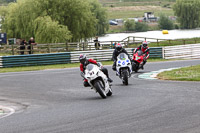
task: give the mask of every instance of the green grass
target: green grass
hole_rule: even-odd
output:
[[[189,39],[180,39],[168,41],[162,41],[158,43],[156,42],[151,42],[149,45],[149,47],[157,47],[170,46],[174,46],[188,44],[195,44],[200,43],[200,38],[193,38]],[[140,45],[140,43],[138,44],[131,44],[127,45],[130,47],[128,48],[134,48]]]
[[[178,69],[177,69],[170,71],[163,72],[157,75],[159,76],[156,76],[160,79],[165,80],[171,80],[186,81],[200,81],[200,65],[196,65],[198,66],[194,66]]]
[[[142,17],[144,16],[144,12],[154,12],[154,15],[157,17],[161,15],[159,14],[164,14],[168,16],[173,16],[174,14],[173,10],[164,9],[160,10],[161,9],[153,10],[149,10],[133,11],[113,11],[108,9],[108,19],[117,19],[122,18],[124,19],[138,17]]]
[[[152,0],[127,0],[129,1],[121,0],[121,3],[120,0],[99,0],[102,5],[107,9],[108,13],[108,19],[117,19],[121,18],[123,19],[137,17],[142,17],[144,16],[144,12],[154,12],[154,14],[156,17],[160,16],[161,13],[166,15],[169,16],[174,16],[174,13],[172,8],[175,3],[176,2],[170,2],[167,0],[158,1]],[[156,9],[155,7],[156,5]]]
[[[63,64],[53,65],[37,66],[33,66],[21,67],[5,68],[0,68],[0,73],[13,72],[29,71],[36,71],[40,70],[55,69],[59,69],[68,68],[79,67],[80,63],[73,63],[69,64]],[[154,58],[156,59],[148,59],[148,62],[152,62],[165,61],[169,61],[164,59]],[[104,65],[112,65],[113,63],[113,61],[105,61],[101,63]]]
[[[158,44],[155,42],[150,43],[150,45],[148,46],[153,47],[169,46],[181,45],[186,44],[193,44],[200,43],[200,38],[192,38],[190,39],[179,39],[171,41],[163,41],[158,43],[160,44]]]
[[[129,6],[143,6],[147,5],[150,6],[148,5],[156,6],[160,6],[167,7],[165,6],[169,7],[175,3],[175,0],[173,2],[169,2],[169,0],[164,0],[160,1],[156,0],[121,0],[121,3],[120,0],[99,0],[102,5],[106,7],[114,7]]]

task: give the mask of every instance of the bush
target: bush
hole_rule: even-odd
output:
[[[135,21],[133,20],[127,20],[124,25],[126,31],[134,31],[135,29]]]
[[[166,16],[162,14],[161,13],[160,18],[158,22],[160,30],[161,29],[165,29],[170,30],[174,28],[174,25],[172,21]]]
[[[141,32],[148,31],[148,25],[146,23],[142,22],[136,22],[135,27],[135,31],[137,32]]]
[[[175,24],[174,27],[175,29],[179,29],[179,25],[177,24]]]

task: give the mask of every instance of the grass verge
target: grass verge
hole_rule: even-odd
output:
[[[157,75],[158,78],[164,80],[171,80],[186,81],[200,81],[200,65],[198,65],[196,66],[187,67],[183,68],[177,69],[170,71],[163,72]]]
[[[70,64],[61,64],[53,65],[37,66],[33,66],[21,67],[5,68],[0,68],[0,73],[13,72],[28,71],[36,71],[40,70],[53,69],[59,69],[68,68],[79,67],[80,63],[74,63]],[[164,61],[168,61],[168,60],[156,58],[152,59],[148,59],[148,62],[153,62]],[[113,61],[105,61],[101,63],[104,65],[112,65],[113,63]]]

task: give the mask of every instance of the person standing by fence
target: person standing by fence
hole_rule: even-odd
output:
[[[97,35],[95,41],[94,39],[95,45],[95,49],[98,50],[99,50],[100,46],[100,44],[98,40],[98,36]]]
[[[20,54],[23,55],[24,55],[25,45],[27,45],[27,43],[25,39],[22,39],[22,40],[20,44]]]
[[[33,46],[36,45],[35,41],[33,37],[31,37],[28,43],[29,44],[28,48],[29,54],[33,54]]]

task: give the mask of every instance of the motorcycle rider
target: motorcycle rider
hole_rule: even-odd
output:
[[[147,61],[147,60],[149,57],[149,50],[148,43],[149,42],[146,41],[142,42],[142,43],[139,47],[134,50],[134,54],[135,53],[139,50],[140,50],[144,53],[142,54],[146,54],[145,55],[143,59],[143,62],[141,66],[141,69],[144,69],[144,67],[143,67]]]
[[[120,53],[124,53],[128,55],[128,57],[130,60],[131,62],[132,60],[129,55],[127,51],[124,49],[120,43],[119,43],[115,45],[115,50],[113,52],[112,59],[114,62],[112,68],[115,72],[116,70],[116,65],[117,57]]]
[[[83,74],[85,70],[87,65],[91,63],[91,64],[95,64],[95,65],[99,66],[99,65],[96,60],[91,59],[87,59],[87,58],[85,54],[81,54],[79,58],[80,64],[80,70]],[[101,71],[107,76],[108,80],[108,82],[113,82],[113,80],[109,78],[108,71],[105,67],[101,67]],[[88,79],[84,79],[84,83],[83,83],[85,87],[90,86],[87,80]]]

